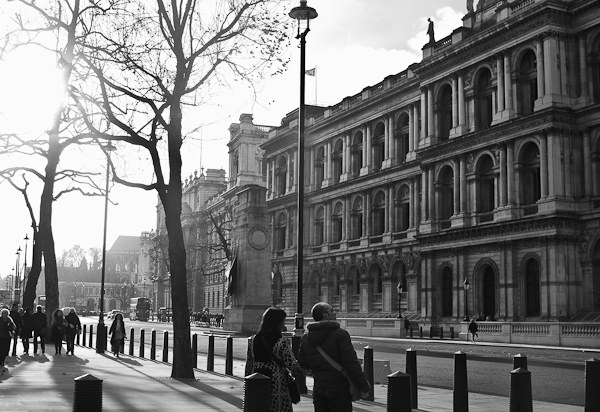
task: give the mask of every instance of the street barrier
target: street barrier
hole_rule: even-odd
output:
[[[129,355],[132,356],[134,355],[134,349],[135,333],[135,329],[132,327],[130,330],[129,350]]]
[[[151,360],[155,360],[156,358],[156,330],[153,329],[151,332],[151,339],[150,354],[150,358]]]
[[[374,387],[373,364],[373,347],[365,346],[363,354],[364,352],[363,359],[364,359],[363,366],[363,371],[370,385],[369,394],[367,400],[372,401],[374,400]]]
[[[513,356],[513,369],[515,369],[522,368],[527,369],[527,356],[520,354],[518,354]]]
[[[600,360],[593,358],[585,361],[585,408],[584,412],[589,412],[600,411],[600,391],[597,390],[600,386]]]
[[[259,373],[254,373],[244,378],[244,388],[243,411],[246,412],[260,412],[269,411],[271,408],[271,387],[270,378]]]
[[[468,390],[467,369],[466,354],[458,350],[454,355],[454,374],[453,397],[453,412],[468,412],[469,407],[468,402]]]
[[[82,345],[80,346],[86,347],[86,336],[87,328],[86,330],[87,325],[84,324],[83,326],[82,333]],[[79,341],[78,344],[79,346]]]
[[[225,370],[225,374],[228,375],[232,376],[233,374],[233,337],[231,336],[227,336],[226,341],[226,349]]]
[[[212,372],[214,371],[214,335],[210,334],[208,338],[208,342],[207,361],[207,371]]]
[[[531,372],[524,368],[518,368],[510,371],[510,387],[509,408],[509,412],[533,412],[532,403]]]
[[[418,409],[417,379],[417,352],[411,348],[406,350],[406,356],[405,373],[411,377],[411,389],[412,409]]]
[[[168,331],[164,331],[163,334],[163,340],[162,357],[162,361],[166,363],[168,363]]]
[[[89,332],[89,347],[92,348],[93,348],[93,325],[90,325]]]
[[[192,337],[192,351],[193,359],[192,364],[193,362],[193,368],[197,368],[198,367],[197,362],[198,364],[197,353],[197,334],[194,333]]]
[[[140,331],[140,337],[139,356],[140,358],[144,358],[145,352],[144,354],[145,348],[145,331],[146,330],[142,329]]]
[[[412,412],[411,379],[410,375],[398,371],[387,376],[388,385],[387,394],[387,412]]]
[[[103,380],[97,378],[90,374],[87,374],[74,378],[74,393],[73,412],[102,412],[102,386]]]

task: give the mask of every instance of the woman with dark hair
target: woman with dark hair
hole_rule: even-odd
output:
[[[67,325],[67,323],[64,317],[63,310],[58,309],[53,313],[53,317],[51,327],[51,338],[54,343],[55,347],[55,355],[61,355],[62,349],[62,343],[65,337],[65,333]]]
[[[111,325],[109,332],[111,335],[111,339],[110,341],[113,353],[117,358],[124,347],[125,333],[125,327],[123,319],[123,315],[121,313],[117,313]]]
[[[271,391],[272,395],[271,412],[293,412],[292,404],[288,388],[288,371],[302,372],[293,354],[288,340],[282,336],[285,326],[286,313],[283,309],[271,307],[264,312],[259,330],[249,341],[245,374],[247,376],[256,372],[260,373],[271,378]]]

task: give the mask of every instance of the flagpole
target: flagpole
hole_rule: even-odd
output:
[[[316,65],[314,69],[315,77],[315,105],[318,105],[317,94],[317,69],[316,71],[317,66]]]

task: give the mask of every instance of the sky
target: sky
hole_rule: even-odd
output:
[[[427,17],[434,21],[436,39],[441,39],[462,25],[462,18],[466,12],[466,0],[430,0],[418,2],[407,0],[308,0],[308,5],[318,10],[318,17],[312,21],[306,44],[306,69],[316,68],[316,77],[306,77],[306,104],[332,105],[359,92],[364,88],[381,82],[386,76],[403,71],[411,64],[421,60],[421,48],[427,41]],[[229,124],[237,122],[241,113],[252,113],[256,124],[277,126],[286,114],[297,108],[299,99],[299,42],[293,39],[286,56],[290,58],[287,72],[255,84],[256,94],[246,86],[221,90],[209,104],[194,109],[187,115],[197,119],[201,127],[186,140],[182,149],[184,178],[203,168],[228,168],[227,148]],[[0,62],[0,122],[43,124],[48,121],[48,109],[57,99],[56,93],[57,73],[50,59],[23,53]],[[102,247],[104,198],[79,196],[72,194],[54,203],[53,225],[57,256],[77,244],[85,249]],[[121,235],[133,236],[156,228],[156,193],[116,185],[111,187],[107,226],[107,249]],[[0,182],[0,278],[9,275],[16,265],[17,247],[22,249],[19,259],[21,268],[24,260],[25,236],[32,237],[31,224],[22,196],[5,182]],[[76,153],[70,153],[75,162],[85,163],[88,159]],[[27,262],[31,263],[31,240],[28,240]],[[299,5],[297,1],[289,1],[290,8]],[[121,155],[119,162],[127,162],[126,155]],[[127,172],[135,176],[136,170]],[[0,30],[3,28],[0,14]]]

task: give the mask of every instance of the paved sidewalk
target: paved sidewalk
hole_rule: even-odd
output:
[[[93,349],[75,346],[76,356],[44,354],[35,356],[23,355],[7,358],[7,368],[0,376],[0,409],[7,412],[40,411],[73,411],[74,379],[87,373],[103,380],[103,411],[191,411],[202,412],[242,410],[243,405],[243,379],[196,370],[194,380],[178,380],[170,378],[171,366],[161,362],[124,355],[118,359],[109,354],[97,354]],[[452,391],[443,389],[419,387],[419,410],[435,412],[452,411]],[[508,398],[470,393],[469,398],[470,412],[504,412],[509,408]],[[580,412],[583,408],[534,401],[534,411],[539,412]],[[353,405],[356,412],[375,412],[386,411],[386,406],[382,403],[358,402]],[[294,412],[313,412],[310,396],[304,396],[299,404],[294,406]],[[376,399],[386,399],[385,386],[376,384]],[[46,348],[54,352],[53,344]]]

